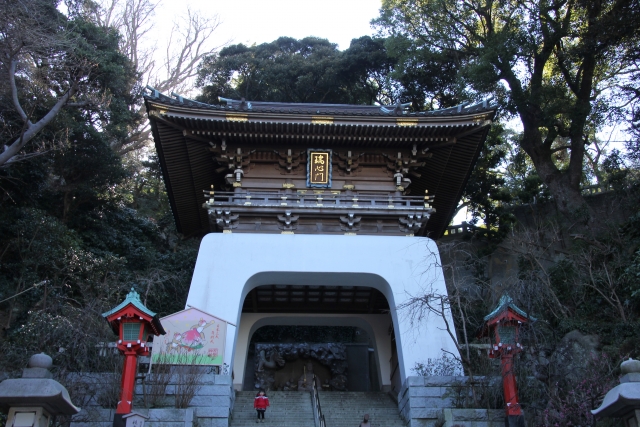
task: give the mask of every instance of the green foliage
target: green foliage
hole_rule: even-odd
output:
[[[268,100],[278,102],[292,101],[297,102],[335,102],[340,89],[334,83],[339,53],[337,46],[326,40],[309,37],[301,40],[283,37],[273,42],[250,47],[240,44],[225,48],[217,55],[206,58],[201,66],[199,85],[205,85],[202,99],[217,103],[217,96],[243,98],[252,101],[263,101]]]
[[[432,99],[445,104],[452,94],[454,99],[492,95],[501,103],[504,111],[520,119],[523,131],[517,143],[531,160],[539,178],[554,196],[559,211],[571,218],[586,206],[579,187],[583,181],[586,145],[595,140],[597,130],[613,121],[627,119],[629,112],[629,99],[637,96],[632,84],[620,91],[620,79],[629,74],[636,78],[637,43],[640,38],[640,7],[633,0],[597,2],[495,2],[484,0],[461,2],[454,0],[384,0],[380,16],[375,22],[382,36],[387,36],[390,55],[398,60],[399,72],[415,68],[430,76],[424,80]],[[443,65],[442,82],[435,80],[431,68],[434,63]],[[417,82],[423,79],[418,74],[409,78]]]
[[[498,172],[500,167],[505,161],[509,148],[509,144],[505,137],[506,133],[503,127],[495,124],[491,129],[463,193],[463,205],[471,211],[472,217],[471,224],[477,224],[481,220],[484,226],[477,229],[477,234],[495,243],[502,240],[510,230],[515,221],[508,204],[514,200],[514,193],[506,186],[507,181],[502,173]]]
[[[99,343],[113,341],[114,335],[100,315],[122,301],[130,288],[135,287],[143,296],[143,302],[162,316],[183,309],[197,250],[197,240],[181,241],[174,228],[157,158],[136,153],[121,158],[113,149],[121,146],[140,119],[134,112],[139,98],[137,89],[138,73],[119,49],[120,36],[115,30],[97,26],[80,13],[83,2],[76,2],[66,17],[55,9],[56,2],[30,0],[36,17],[49,16],[31,35],[17,30],[2,40],[1,49],[21,37],[38,37],[28,46],[32,62],[20,56],[21,71],[18,75],[18,96],[33,117],[43,116],[72,82],[70,74],[87,72],[79,79],[82,90],[69,107],[62,109],[22,152],[22,159],[0,168],[0,301],[0,321],[4,330],[0,338],[1,370],[22,368],[32,353],[44,351],[52,355],[57,370],[96,371],[109,369],[109,359],[99,356]],[[22,124],[14,108],[8,86],[0,86],[0,116],[4,141],[19,135]]]
[[[138,217],[134,211],[124,206],[118,209],[89,212],[77,222],[87,226],[80,229],[73,229],[43,211],[30,208],[2,210],[3,237],[0,242],[4,251],[0,271],[0,296],[4,299],[23,291],[28,291],[4,303],[0,307],[7,337],[1,347],[5,369],[24,363],[25,357],[37,352],[44,351],[54,356],[56,365],[75,370],[100,370],[102,358],[97,357],[96,343],[112,341],[113,336],[100,314],[120,303],[130,286],[136,286],[142,292],[149,307],[163,315],[183,309],[196,252],[195,242],[184,246],[183,250],[170,251],[157,226],[147,219]],[[47,281],[34,289],[30,286],[43,280]]]
[[[389,103],[395,101],[397,96],[394,84],[389,77],[394,61],[387,56],[383,41],[366,36],[352,41],[350,48],[343,52],[339,51],[336,45],[324,39],[309,37],[299,40],[287,37],[282,37],[273,42],[249,47],[241,44],[226,47],[217,55],[212,55],[204,59],[199,70],[198,86],[202,87],[201,102],[218,103],[218,97],[243,98],[249,101],[296,102],[371,104],[375,102]]]
[[[388,37],[383,39],[389,56],[393,61],[392,78],[397,81],[401,88],[401,102],[411,102],[414,109],[420,111],[451,107],[462,103],[471,99],[473,95],[460,76],[455,52],[439,50],[430,45],[417,43],[396,27],[386,27]],[[377,22],[382,22],[382,17]]]
[[[137,119],[132,106],[136,101],[135,88],[138,76],[129,60],[119,51],[120,35],[113,29],[101,27],[74,11],[78,8],[70,8],[67,17],[56,9],[57,3],[46,0],[29,0],[12,6],[7,2],[0,4],[0,11],[9,22],[0,26],[3,36],[0,40],[0,65],[9,78],[0,88],[3,124],[2,136],[7,146],[0,164],[7,166],[14,162],[57,148],[91,139],[104,139],[108,146],[125,139],[131,122]]]

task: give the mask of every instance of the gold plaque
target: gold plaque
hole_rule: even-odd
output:
[[[244,114],[231,113],[227,113],[226,116],[226,120],[236,122],[247,122],[248,120],[248,115]]]
[[[416,118],[406,119],[408,118],[398,118],[396,121],[397,125],[400,126],[417,126],[418,124],[418,119]]]
[[[318,116],[313,116],[312,119],[312,124],[325,124],[329,125],[334,123],[334,118],[332,117]]]
[[[327,185],[329,182],[329,175],[330,161],[329,152],[310,152],[310,171],[309,180],[310,184],[314,185]]]
[[[151,110],[149,113],[150,116],[159,117],[162,115],[166,115],[168,111],[167,109],[153,109],[155,110]]]

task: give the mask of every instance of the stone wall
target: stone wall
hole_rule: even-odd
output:
[[[146,421],[145,427],[194,427],[194,423],[199,427],[228,427],[228,419],[233,406],[235,394],[232,390],[231,376],[227,375],[203,374],[199,381],[201,386],[187,408],[182,409],[172,408],[175,397],[176,387],[180,381],[177,375],[172,377],[166,390],[166,397],[163,402],[168,407],[154,408],[144,408],[144,387],[139,379],[136,384],[134,406],[133,411],[150,418]],[[98,394],[93,394],[85,399],[81,412],[72,418],[71,427],[111,427],[113,420],[115,409],[105,409],[99,404],[105,399]],[[104,386],[108,387],[110,383],[110,374],[93,374],[89,376],[80,376],[78,381],[88,381],[87,388]]]
[[[500,409],[470,409],[460,407],[468,393],[469,378],[461,376],[429,377],[412,376],[407,379],[398,396],[398,406],[401,415],[409,427],[502,427],[504,423],[504,411]],[[139,379],[136,388],[136,394],[133,411],[148,417],[145,427],[228,427],[228,419],[233,406],[235,394],[232,390],[231,378],[227,375],[204,374],[201,379],[201,386],[188,408],[178,409],[172,407],[152,408],[145,408],[143,402],[143,388]],[[100,394],[89,392],[83,402],[76,402],[82,407],[82,411],[72,418],[71,427],[112,427],[115,409],[104,409],[100,404]],[[81,376],[75,379],[75,384],[85,383],[87,390],[107,389],[112,381],[109,374],[91,374]],[[178,379],[173,377],[167,388],[165,404],[172,404]],[[487,381],[483,378],[476,378],[478,382]]]
[[[435,376],[431,377],[411,376],[407,379],[398,396],[398,404],[401,415],[408,427],[493,427],[504,426],[504,409],[475,409],[461,408],[462,404],[460,400],[461,395],[468,394],[468,387],[469,377],[457,376]],[[477,378],[478,382],[485,378]]]

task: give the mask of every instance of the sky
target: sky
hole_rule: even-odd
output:
[[[162,38],[162,32],[171,27],[171,22],[188,8],[205,16],[218,15],[222,23],[214,35],[217,39],[216,46],[228,41],[247,44],[270,42],[282,36],[301,38],[308,36],[317,36],[338,44],[341,50],[348,48],[351,39],[366,35],[373,35],[373,30],[370,26],[370,21],[377,16],[382,0],[323,0],[319,1],[303,0],[163,0],[156,10],[157,23],[163,23],[158,26],[158,39]]]

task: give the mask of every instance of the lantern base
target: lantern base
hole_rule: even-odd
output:
[[[522,415],[510,415],[505,417],[505,427],[525,427],[525,423],[524,416]],[[114,427],[116,427],[115,424]]]
[[[128,415],[126,414],[120,414],[116,413],[115,415],[114,413],[113,427],[126,427],[126,421],[123,417],[124,415]]]

